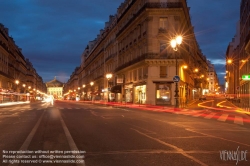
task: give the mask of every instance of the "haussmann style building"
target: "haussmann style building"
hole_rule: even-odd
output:
[[[4,25],[0,23],[0,103],[4,102],[19,101],[30,101],[35,100],[43,94],[46,90],[45,84],[43,82],[42,77],[38,75],[35,69],[29,59],[25,58],[22,53],[22,49],[17,46],[13,38],[9,36],[9,30]]]
[[[84,51],[81,57],[81,63],[68,82],[64,92],[68,94],[75,91],[82,99],[112,101],[131,103],[156,105],[183,106],[192,100],[196,99],[201,95],[209,92],[208,76],[208,66],[206,57],[202,54],[194,34],[194,28],[191,23],[188,6],[186,0],[170,0],[166,1],[152,0],[127,0],[118,7],[116,15],[109,15],[109,21],[105,23],[105,27],[100,32],[94,40],[89,42]],[[170,45],[170,41],[180,35],[183,41],[175,47]]]

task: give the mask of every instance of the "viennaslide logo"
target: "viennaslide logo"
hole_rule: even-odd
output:
[[[248,154],[247,150],[240,150],[238,145],[238,148],[235,150],[224,150],[220,151],[220,159],[223,161],[236,161],[236,165],[237,165],[239,161],[247,161],[247,152]]]

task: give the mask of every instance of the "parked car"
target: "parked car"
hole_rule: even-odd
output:
[[[199,100],[206,100],[206,95],[201,95],[199,98]]]

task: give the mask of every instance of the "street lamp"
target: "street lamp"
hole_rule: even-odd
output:
[[[91,88],[94,84],[94,82],[93,81],[91,83],[90,81]],[[93,100],[93,94],[91,94],[91,100]],[[91,89],[92,91],[92,88]]]
[[[18,89],[19,80],[15,80],[16,87],[16,91],[17,93]]]
[[[176,36],[175,38],[170,41],[171,46],[176,53],[176,50],[177,52],[178,48],[182,42],[182,36]],[[179,96],[178,91],[179,93],[178,86],[178,82],[176,82],[175,91],[176,104],[175,107],[178,108],[179,106]],[[178,63],[177,60],[177,56],[175,52],[175,54],[176,64],[176,77],[178,74],[177,68],[178,70],[177,63]]]
[[[108,91],[108,103],[110,101],[109,96],[109,88],[108,90],[109,86],[109,81],[112,77],[113,75],[111,73],[107,73],[106,76],[106,77],[108,81],[108,86],[107,84],[108,88],[107,87]]]
[[[18,92],[18,88],[19,80],[15,80],[16,88],[16,92]],[[17,94],[16,99],[18,102],[18,96]]]
[[[83,89],[83,101],[85,98],[85,93]],[[87,86],[84,84],[81,86],[84,88]]]
[[[233,63],[232,62],[232,59],[228,59],[227,62],[229,64]]]

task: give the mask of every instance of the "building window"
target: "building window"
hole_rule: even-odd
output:
[[[167,66],[160,66],[160,78],[166,78],[167,76]]]
[[[170,104],[171,98],[171,96],[170,98],[171,94],[170,90],[171,84],[165,83],[167,84],[156,84],[156,104]]]
[[[166,46],[167,46],[165,41],[160,41],[160,53],[161,53],[165,50],[166,52],[165,48],[166,50]]]
[[[166,17],[162,17],[164,18],[160,18],[159,23],[159,30],[162,30],[163,31],[167,29],[168,18]]]

